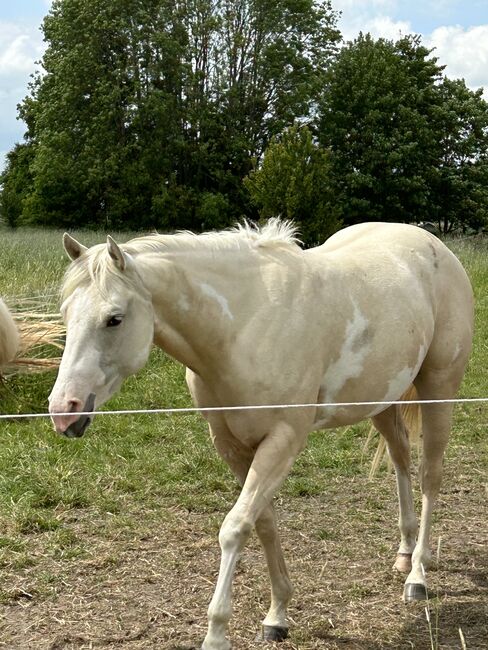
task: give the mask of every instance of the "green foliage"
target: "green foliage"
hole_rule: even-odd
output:
[[[281,138],[274,139],[266,151],[262,163],[244,181],[254,203],[258,206],[261,217],[266,218],[277,216],[293,220],[299,227],[302,240],[309,245],[321,243],[339,228],[340,223],[336,217],[333,197],[331,191],[329,152],[318,147],[313,141],[311,132],[306,126],[300,127],[294,126],[285,132]]]
[[[436,90],[440,98],[440,104],[435,116],[435,125],[439,146],[439,156],[432,184],[433,219],[439,223],[442,231],[447,232],[455,228],[465,229],[469,227],[476,230],[488,224],[488,103],[482,98],[482,89],[471,91],[466,86],[464,80],[452,80],[445,78]]]
[[[333,184],[340,214],[346,224],[364,221],[406,221],[437,220],[445,231],[461,222],[478,226],[485,222],[487,206],[486,183],[486,152],[488,124],[488,106],[481,97],[481,92],[470,92],[462,81],[453,82],[442,78],[442,69],[417,37],[407,36],[396,42],[360,35],[355,41],[347,44],[338,54],[328,73],[327,80],[320,104],[318,134],[321,145],[332,149],[331,157]]]
[[[366,221],[436,221],[444,233],[456,228],[484,228],[488,218],[488,106],[480,91],[472,92],[463,81],[443,78],[443,69],[417,36],[407,36],[395,42],[363,35],[338,50],[337,16],[328,0],[219,0],[123,0],[55,0],[42,26],[48,48],[18,113],[27,125],[25,140],[8,154],[6,169],[0,177],[0,219],[10,225],[42,225],[72,228],[199,230],[223,228],[245,216],[250,219],[280,215],[297,221],[307,245],[322,241],[340,225]],[[313,137],[308,129],[290,126],[314,122]]]
[[[317,89],[322,85],[325,66],[339,37],[330,3],[316,0],[250,0],[213,2],[209,0],[124,0],[55,0],[42,28],[48,46],[42,61],[44,72],[34,77],[30,94],[21,105],[20,115],[27,125],[28,164],[18,156],[12,156],[2,181],[5,186],[2,211],[11,224],[32,223],[68,227],[199,228],[222,227],[248,211],[248,199],[241,180],[251,169],[253,157],[260,156],[272,137],[298,117],[308,116]]]
[[[6,167],[4,171],[0,176],[0,184],[2,188],[0,195],[0,218],[7,224],[11,226],[25,224],[26,220],[23,216],[24,204],[29,192],[32,182],[30,166],[34,156],[33,147],[31,144],[18,144],[7,155]]]

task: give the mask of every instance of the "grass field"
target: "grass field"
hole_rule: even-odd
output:
[[[97,648],[150,649],[196,648],[204,635],[205,613],[218,567],[217,534],[220,522],[238,494],[235,482],[212,448],[202,418],[196,415],[162,416],[100,416],[81,440],[67,440],[56,435],[46,419],[0,421],[0,648],[45,650]],[[366,479],[373,450],[362,450],[369,423],[313,435],[277,498],[284,549],[297,591],[291,609],[291,639],[282,645],[283,650],[326,648],[396,649],[462,648],[458,628],[462,627],[468,649],[482,650],[488,637],[488,512],[488,405],[461,405],[456,408],[453,436],[446,460],[446,477],[433,531],[434,545],[441,537],[439,562],[429,579],[436,596],[431,603],[431,630],[421,606],[406,607],[401,603],[402,579],[391,572],[397,541],[394,477],[383,469],[373,481]],[[59,232],[1,230],[0,294],[13,309],[27,297],[48,311],[57,310],[57,290],[66,264]],[[486,241],[468,240],[448,243],[467,268],[476,293],[476,336],[472,359],[460,395],[467,397],[488,397],[488,251]],[[105,406],[114,409],[190,406],[183,368],[155,349],[145,369],[125,383],[122,391]],[[258,543],[253,539],[243,556],[236,580],[232,634],[237,650],[255,647],[252,639],[268,605],[268,587]],[[12,376],[0,386],[0,411],[4,413],[45,412],[55,372]],[[104,240],[101,234],[77,233],[86,245]]]

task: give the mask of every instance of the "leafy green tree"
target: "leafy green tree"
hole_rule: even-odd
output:
[[[395,43],[383,39],[375,40],[369,35],[360,35],[355,41],[347,44],[338,54],[329,71],[326,86],[320,102],[318,136],[322,145],[331,148],[334,183],[338,206],[346,224],[370,220],[377,221],[407,221],[426,218],[431,165],[436,143],[430,124],[435,85],[440,80],[442,69],[426,47],[421,46],[417,38],[406,37]]]
[[[329,152],[319,147],[313,141],[312,134],[307,126],[294,126],[285,132],[281,138],[275,138],[266,151],[261,164],[244,181],[254,204],[258,206],[261,217],[266,218],[278,216],[292,220],[299,225],[302,240],[309,245],[321,243],[341,226],[337,216],[330,184],[330,167]]]
[[[30,171],[30,166],[33,159],[33,149],[32,145],[26,144],[17,144],[7,155],[6,167],[4,171],[0,176],[0,184],[1,188],[0,199],[0,218],[11,227],[27,223],[22,218],[25,200],[28,195],[28,190],[32,183],[32,179]]]
[[[332,181],[339,213],[346,224],[367,221],[438,221],[444,232],[461,223],[479,226],[486,220],[487,204],[486,194],[487,106],[480,94],[468,90],[463,81],[453,81],[443,78],[442,68],[421,43],[420,37],[409,36],[394,42],[362,35],[339,51],[327,74],[327,82],[320,101],[317,131],[320,144],[331,149]]]
[[[115,4],[106,0],[56,0],[43,25],[45,38],[49,45],[43,59],[44,75],[38,75],[33,83],[31,95],[21,106],[21,115],[29,126],[28,134],[37,147],[32,167],[33,186],[28,207],[32,213],[29,218],[40,223],[70,226],[79,225],[144,225],[144,215],[149,213],[151,201],[151,174],[140,151],[155,154],[144,128],[134,129],[135,113],[144,112],[144,89],[148,82],[147,75],[142,74],[139,58],[150,57],[138,37],[138,29],[142,19],[160,18],[158,3],[146,2],[145,12],[135,0]],[[174,123],[175,113],[166,102],[152,117],[158,121],[155,135],[162,137],[161,130],[168,131]],[[165,43],[158,48],[161,56],[166,56]]]
[[[441,231],[448,232],[456,228],[471,228],[476,230],[488,224],[488,103],[482,98],[482,90],[472,91],[466,87],[464,80],[451,80],[446,78],[436,89],[440,97],[440,103],[435,118],[435,125],[439,147],[439,157],[432,184],[433,220],[437,221]]]
[[[167,226],[199,228],[203,224],[226,224],[248,210],[248,199],[241,180],[251,169],[253,156],[260,156],[272,137],[298,117],[309,115],[318,88],[322,86],[325,67],[339,37],[329,0],[275,0],[159,0],[55,0],[42,28],[48,46],[42,62],[44,71],[34,78],[30,94],[21,105],[20,114],[28,126],[26,137],[33,155],[29,165],[30,180],[22,204],[15,207],[16,219],[63,226],[158,227]],[[6,175],[14,174],[14,163]]]

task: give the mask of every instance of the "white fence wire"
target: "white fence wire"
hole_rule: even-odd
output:
[[[60,413],[54,414],[58,417],[77,415],[101,416],[107,415],[172,414],[183,414],[212,412],[287,409],[308,408],[339,408],[369,406],[367,407],[383,406],[387,407],[395,405],[450,404],[461,404],[484,403],[488,402],[488,397],[481,397],[477,398],[465,398],[418,400],[374,401],[323,403],[273,404],[257,405],[246,405],[203,407],[186,407],[176,408],[170,407],[151,409],[125,409],[94,411],[87,411]],[[41,413],[9,414],[0,414],[0,420],[11,419],[43,418],[52,417],[50,413],[45,412]]]

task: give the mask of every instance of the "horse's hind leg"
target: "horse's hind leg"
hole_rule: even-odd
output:
[[[293,587],[288,575],[279,537],[273,504],[269,504],[255,523],[255,528],[265,553],[271,585],[271,604],[267,615],[263,621],[262,632],[258,636],[258,640],[280,641],[288,637],[287,607],[293,592]]]
[[[405,582],[404,597],[405,601],[422,600],[427,598],[427,591],[425,571],[431,562],[431,553],[429,542],[433,508],[441,487],[443,458],[451,430],[453,403],[438,403],[436,404],[422,404],[423,457],[420,473],[420,481],[422,493],[422,508],[418,538],[412,557],[412,568]],[[454,379],[450,371],[430,370],[423,370],[415,381],[420,400],[447,399],[454,397],[460,382],[460,376]]]
[[[441,486],[443,457],[450,433],[452,414],[452,404],[430,404],[422,406],[423,432],[423,457],[420,478],[422,493],[422,509],[418,539],[412,558],[412,569],[406,580],[404,595],[405,601],[426,599],[427,595],[425,572],[431,561],[431,553],[429,543],[432,515],[433,509]],[[421,391],[419,391],[420,398],[428,399]]]
[[[399,508],[399,526],[401,539],[394,567],[397,571],[406,572],[411,571],[411,559],[415,544],[417,528],[417,522],[414,508],[410,469],[410,448],[408,434],[401,413],[400,406],[394,405],[373,418],[374,425],[386,440],[391,458],[395,468],[397,484]]]

